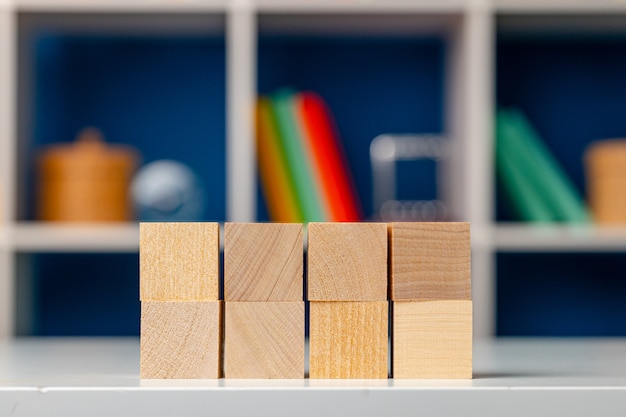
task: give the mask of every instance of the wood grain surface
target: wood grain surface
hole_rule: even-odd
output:
[[[219,378],[221,374],[221,343],[222,327],[221,323],[222,301],[193,302],[143,301],[141,309],[140,370],[140,377],[151,379],[188,379]]]
[[[303,301],[303,224],[255,223],[226,223],[224,233],[224,301]]]
[[[443,300],[441,301],[393,301],[392,373],[394,378],[425,379],[472,379],[472,300]]]
[[[387,225],[383,223],[308,223],[308,301],[387,301]]]
[[[471,300],[471,293],[470,228],[468,223],[458,222],[389,223],[390,267],[390,300]]]
[[[305,321],[303,300],[293,302],[225,302],[224,378],[246,378],[291,379],[304,378],[304,327]]]
[[[214,301],[219,299],[219,223],[140,223],[140,299],[156,301]]]
[[[388,377],[388,302],[384,301],[366,302],[319,302],[311,301],[310,306],[310,378],[375,379],[384,379]]]

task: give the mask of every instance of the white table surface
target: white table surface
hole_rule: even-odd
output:
[[[470,415],[493,416],[626,416],[626,339],[510,339],[474,343],[474,380],[447,380],[237,380],[159,381],[139,379],[139,344],[137,339],[49,339],[41,338],[0,342],[0,415],[30,416],[45,415],[83,416],[162,415],[191,416],[195,415],[280,416],[459,416]]]

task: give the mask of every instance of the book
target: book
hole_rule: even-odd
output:
[[[497,120],[498,141],[504,142],[507,155],[514,156],[507,159],[514,164],[514,170],[524,177],[532,190],[528,197],[542,202],[553,220],[577,223],[585,223],[590,221],[590,215],[581,195],[558,162],[522,113],[516,110],[503,110],[498,113]],[[509,190],[510,195],[521,192],[510,185]],[[545,213],[533,220],[545,220]]]
[[[525,174],[523,168],[513,152],[509,148],[507,131],[509,127],[504,112],[499,112],[496,119],[496,167],[497,173],[505,189],[507,196],[522,220],[532,222],[547,222],[556,220],[550,208],[546,206],[545,202],[537,192]]]
[[[257,152],[259,171],[263,191],[268,208],[269,216],[273,221],[282,222],[303,222],[302,211],[297,200],[294,182],[288,172],[287,159],[281,145],[271,104],[268,98],[262,97],[257,100],[256,110]]]
[[[339,139],[331,113],[323,99],[314,92],[303,92],[295,98],[298,116],[304,129],[304,138],[309,144],[314,169],[319,175],[323,197],[329,212],[329,221],[357,221],[362,220],[362,212],[354,183],[349,171],[347,160]]]
[[[296,197],[302,212],[303,222],[325,221],[327,218],[321,202],[322,197],[319,193],[319,188],[315,183],[312,165],[310,159],[306,154],[302,139],[295,118],[295,114],[293,102],[294,94],[291,90],[281,90],[271,96],[271,103],[275,113],[280,141],[285,152],[289,177],[293,179]]]

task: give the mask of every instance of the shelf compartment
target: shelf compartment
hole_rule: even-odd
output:
[[[17,253],[17,271],[16,296],[17,300],[16,323],[17,335],[30,336],[139,336],[140,309],[138,277],[139,262],[138,253]]]
[[[43,14],[21,13],[19,17],[20,38],[19,59],[21,69],[19,79],[20,117],[18,121],[18,220],[35,220],[35,163],[37,151],[52,143],[73,141],[79,130],[88,125],[101,129],[107,142],[131,144],[141,152],[143,164],[162,159],[173,159],[187,164],[200,178],[208,201],[204,219],[225,220],[226,79],[225,68],[225,16],[221,13],[204,15],[63,14]],[[73,22],[94,26],[83,32],[84,26],[74,26]]]
[[[623,272],[626,268],[626,253],[535,253],[537,252],[515,253],[506,252],[496,254],[497,292],[497,336],[538,336],[621,337],[626,336],[626,328],[623,321],[626,316],[626,283]]]
[[[444,133],[447,127],[445,109],[448,39],[453,27],[461,21],[457,15],[408,15],[386,14],[374,16],[363,14],[315,14],[307,15],[262,13],[259,18],[258,63],[258,89],[260,94],[268,94],[286,86],[299,91],[311,90],[320,94],[328,104],[333,114],[366,217],[373,216],[369,146],[371,141],[382,133]],[[397,187],[419,187],[419,180],[404,178]],[[266,219],[262,204],[259,204],[259,219]],[[426,183],[436,180],[432,176],[421,180]]]
[[[526,116],[580,193],[584,196],[586,185],[583,157],[585,150],[593,141],[626,136],[626,121],[622,116],[622,110],[626,104],[626,79],[622,76],[626,70],[626,28],[623,24],[623,16],[600,15],[580,17],[567,15],[535,15],[513,16],[498,16],[497,66],[496,93],[498,105],[507,108],[512,107],[520,109]],[[513,221],[517,219],[514,209],[502,195],[503,187],[497,186],[496,221]]]

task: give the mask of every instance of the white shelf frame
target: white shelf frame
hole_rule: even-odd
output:
[[[0,337],[12,335],[14,331],[13,318],[15,308],[14,299],[14,257],[8,239],[14,217],[14,208],[13,199],[16,194],[16,150],[16,133],[15,129],[16,111],[16,91],[15,87],[16,65],[16,17],[9,1],[5,0],[0,0]]]
[[[64,225],[56,223],[47,224],[36,222],[19,223],[9,232],[8,243],[14,251],[27,253],[34,252],[75,252],[113,252],[117,253],[128,252],[137,252],[139,248],[139,228],[137,223],[116,223],[101,225]]]
[[[494,12],[501,12],[509,14],[565,14],[569,15],[576,14],[599,14],[626,13],[626,2],[618,0],[515,0],[493,0]]]
[[[278,30],[364,30],[360,23],[350,21],[349,16],[370,16],[367,24],[375,35],[400,31],[416,33],[435,30],[446,39],[448,55],[446,61],[446,132],[455,143],[451,161],[446,170],[445,196],[457,218],[472,222],[473,295],[475,302],[475,334],[481,337],[494,335],[495,277],[495,254],[499,251],[626,251],[626,230],[611,231],[592,227],[586,229],[552,226],[540,231],[524,225],[494,225],[493,220],[494,184],[492,123],[494,111],[494,66],[496,18],[503,16],[514,18],[522,14],[581,16],[588,13],[597,15],[615,13],[626,15],[626,3],[611,0],[357,0],[348,2],[336,0],[125,0],[0,0],[0,338],[14,335],[14,282],[16,274],[15,253],[36,252],[137,252],[138,230],[135,224],[113,225],[104,230],[95,226],[68,227],[17,221],[16,202],[18,174],[17,135],[17,17],[19,13],[62,16],[77,13],[91,15],[102,13],[123,17],[123,27],[138,16],[172,16],[183,15],[214,16],[225,21],[227,89],[226,105],[227,113],[227,218],[234,221],[254,221],[256,207],[256,173],[252,108],[256,94],[257,34],[267,29],[267,19],[278,24]],[[309,14],[324,16],[322,24],[313,22],[304,28],[279,25],[298,15],[304,21]],[[157,19],[141,30],[152,30],[162,22],[166,31],[171,30],[164,19]],[[403,24],[396,27],[383,22],[398,18]],[[405,16],[414,17],[417,23],[413,24]],[[82,30],[79,24],[71,30]],[[349,22],[344,29],[341,22]]]
[[[495,228],[493,236],[493,244],[496,249],[503,252],[626,252],[626,227],[580,226],[544,225],[530,226],[522,224],[513,224],[511,225],[501,225]]]
[[[251,222],[256,219],[256,152],[253,109],[256,98],[256,69],[257,65],[256,54],[256,16],[245,1],[234,1],[228,12],[226,34],[227,56],[227,208],[227,218],[232,221]]]
[[[58,1],[36,0],[12,0],[15,10],[19,12],[58,13],[74,13],[78,12],[97,13],[189,13],[212,12],[224,12],[229,4],[228,0],[134,0],[130,1],[122,0],[66,0]]]

